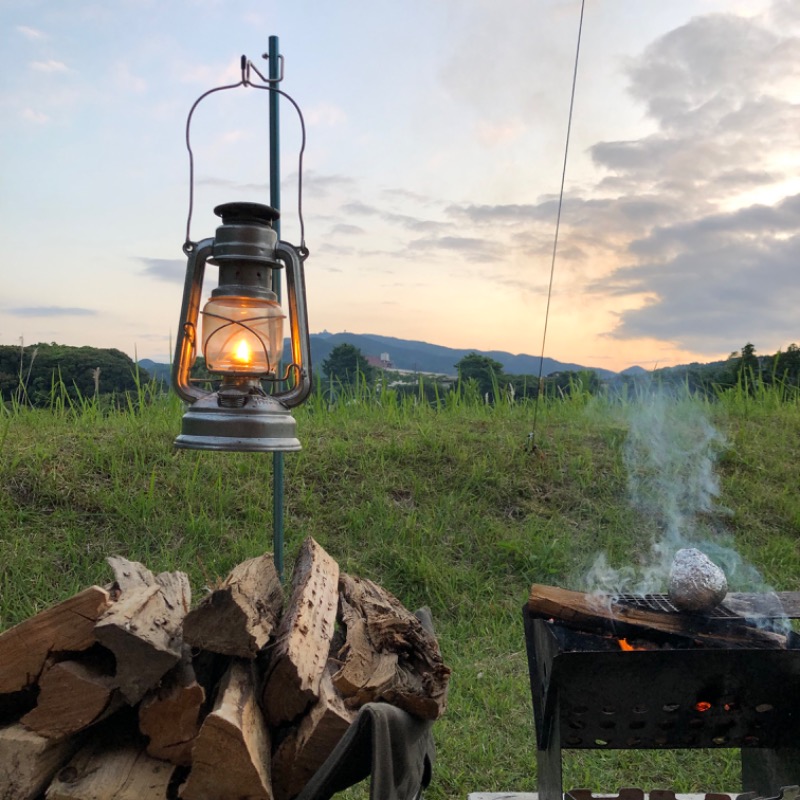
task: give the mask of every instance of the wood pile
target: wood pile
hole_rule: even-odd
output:
[[[388,592],[370,581],[340,573],[337,563],[310,537],[299,553],[287,603],[269,553],[240,564],[192,610],[188,577],[181,572],[154,574],[143,565],[118,557],[108,558],[116,580],[107,587],[93,586],[0,634],[0,800],[230,800],[288,800],[297,794],[328,756],[364,703],[383,700],[429,721],[444,713],[450,671],[432,634]]]

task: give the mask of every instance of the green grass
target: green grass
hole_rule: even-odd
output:
[[[657,514],[632,505],[624,450],[638,402],[615,403],[578,394],[563,401],[548,401],[539,409],[535,449],[527,446],[533,414],[525,405],[485,406],[478,398],[449,395],[436,408],[383,390],[377,397],[365,391],[330,405],[317,395],[295,413],[304,451],[286,456],[286,562],[289,567],[302,539],[311,534],[347,571],[380,582],[410,608],[430,605],[446,662],[453,668],[448,712],[434,727],[438,754],[429,798],[464,798],[471,791],[531,791],[536,789],[535,743],[521,613],[531,582],[584,590],[587,573],[601,551],[615,569],[647,565],[651,543],[667,525]],[[142,561],[155,571],[181,569],[188,573],[196,596],[238,561],[271,549],[271,456],[174,451],[172,441],[180,426],[181,405],[140,388],[139,396],[113,410],[92,401],[67,402],[55,388],[52,409],[36,411],[18,406],[0,414],[0,628],[7,627],[90,584],[109,581],[106,555],[117,554]],[[670,405],[678,421],[706,416],[727,439],[716,466],[721,489],[717,510],[705,511],[695,519],[704,534],[732,545],[777,589],[800,590],[800,500],[796,466],[800,460],[800,410],[795,397],[733,391],[713,403],[683,399]],[[727,791],[739,789],[738,754],[725,750],[709,751],[570,751],[566,757],[565,784],[609,792],[622,786]]]

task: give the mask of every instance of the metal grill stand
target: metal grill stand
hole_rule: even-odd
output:
[[[562,749],[635,749],[734,748],[741,749],[743,790],[766,796],[775,795],[780,787],[800,783],[800,748],[796,737],[800,728],[800,653],[792,636],[787,650],[708,648],[662,649],[623,652],[614,638],[580,632],[535,616],[526,606],[523,611],[537,742],[539,800],[562,800]]]

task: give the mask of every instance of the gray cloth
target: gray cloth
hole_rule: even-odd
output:
[[[416,800],[430,783],[435,750],[431,732],[433,722],[419,719],[396,707],[386,703],[368,703],[361,708],[357,717],[331,754],[295,800],[329,800],[333,795],[371,775],[370,800]]]
[[[370,800],[416,800],[430,783],[435,755],[435,748],[432,735],[432,721],[420,719],[390,704],[378,702],[365,704],[359,711],[358,716],[326,760],[295,800],[329,800],[333,795],[370,776]],[[414,612],[426,629],[434,633],[429,609],[424,608]]]

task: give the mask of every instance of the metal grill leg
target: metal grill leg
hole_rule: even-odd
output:
[[[741,753],[743,791],[748,792],[753,791],[762,796],[771,797],[776,795],[781,787],[800,784],[800,750],[793,748],[763,749],[757,748],[742,748]]]
[[[563,800],[562,769],[562,757],[560,727],[560,710],[557,703],[555,703],[555,712],[553,716],[552,725],[548,739],[548,746],[544,749],[537,749],[537,775],[539,800]]]

